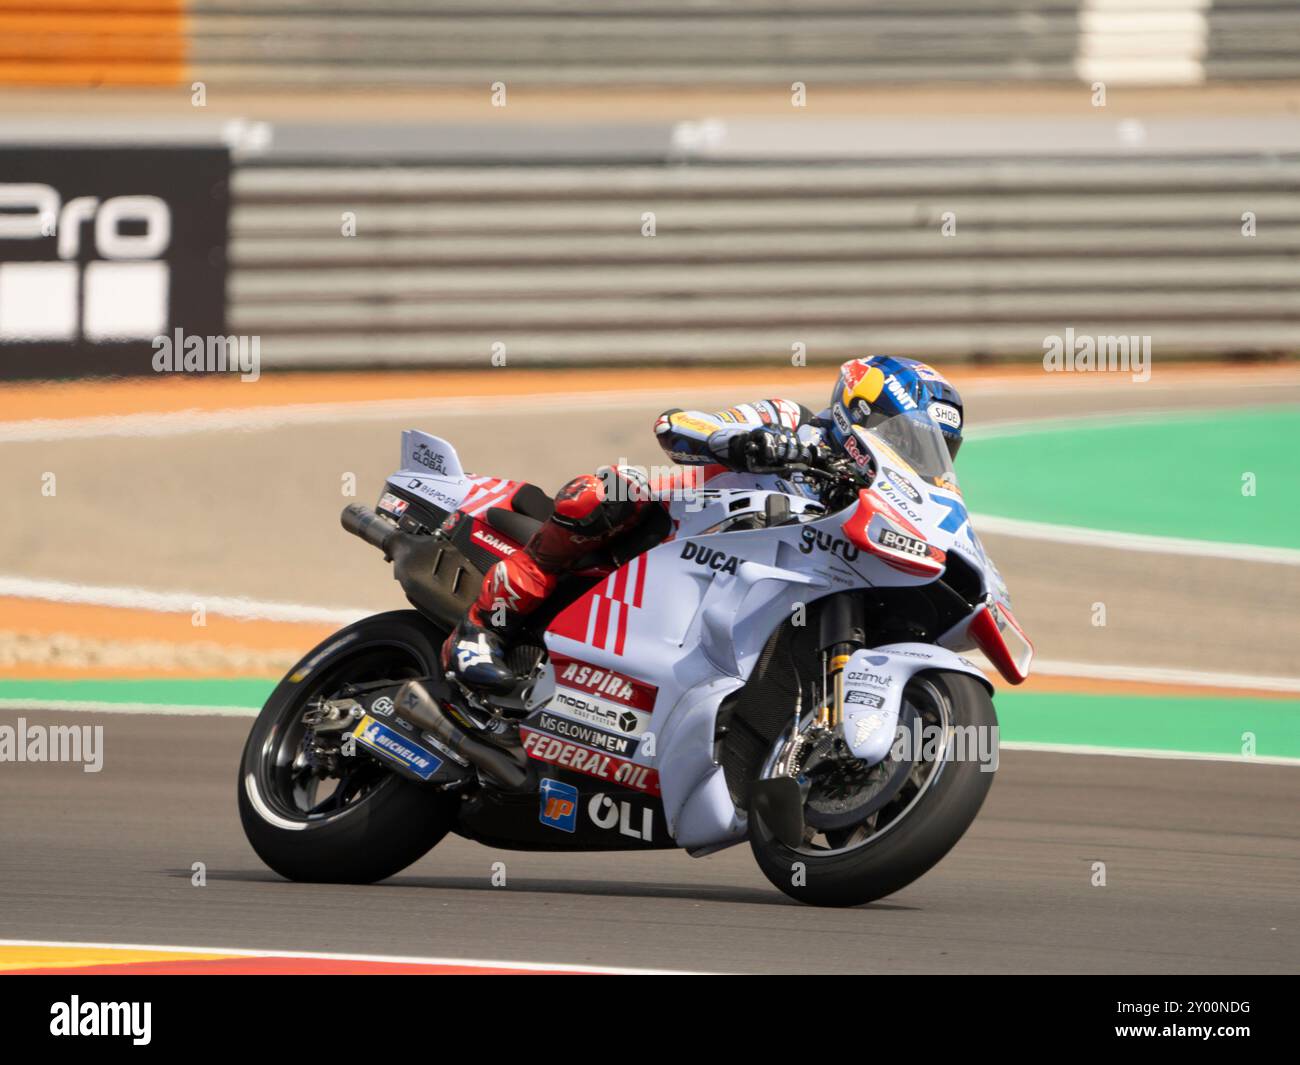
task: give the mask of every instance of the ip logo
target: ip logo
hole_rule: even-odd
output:
[[[574,786],[545,777],[540,784],[540,821],[547,826],[571,833],[576,832],[576,818],[578,802],[578,791]]]

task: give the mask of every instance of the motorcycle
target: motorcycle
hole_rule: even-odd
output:
[[[894,893],[933,867],[963,836],[986,798],[997,764],[997,724],[990,681],[962,652],[977,648],[1012,685],[1026,679],[1034,651],[1011,611],[1007,589],[971,525],[942,434],[923,418],[900,414],[870,429],[853,426],[843,456],[810,464],[742,473],[687,467],[651,489],[661,503],[638,529],[580,562],[513,641],[510,664],[518,682],[507,692],[467,690],[440,667],[440,647],[496,562],[521,549],[553,507],[542,490],[525,482],[466,474],[450,442],[413,429],[402,435],[401,469],[389,477],[375,509],[353,504],[342,512],[343,528],[383,552],[413,609],[378,614],[346,627],[306,655],[274,689],[251,730],[239,770],[239,809],[247,838],[266,865],[290,880],[367,883],[389,878],[425,854],[449,832],[500,849],[589,851],[681,848],[698,857],[748,840],[762,873],[790,897],[815,905],[852,906]]]

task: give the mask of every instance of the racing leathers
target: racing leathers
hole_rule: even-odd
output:
[[[517,680],[506,661],[507,642],[521,622],[550,596],[562,576],[580,560],[609,548],[622,537],[640,528],[654,508],[661,508],[664,485],[652,485],[641,471],[628,466],[611,466],[571,479],[555,496],[554,511],[522,549],[495,564],[485,576],[479,595],[443,646],[443,668],[469,686],[485,691],[508,691]],[[798,402],[770,398],[710,413],[673,409],[660,416],[655,424],[656,439],[674,463],[703,467],[697,486],[720,472],[779,468],[813,459],[822,441],[821,420]],[[606,569],[615,561],[604,559]]]

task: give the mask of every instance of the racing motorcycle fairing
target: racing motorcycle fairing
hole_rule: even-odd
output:
[[[987,683],[977,668],[953,652],[980,646],[999,669],[1023,680],[1032,650],[1010,613],[1004,584],[972,529],[945,445],[937,429],[901,416],[868,430],[855,429],[849,450],[868,483],[850,506],[830,513],[794,475],[719,472],[702,485],[665,501],[673,535],[623,564],[556,612],[543,635],[548,657],[522,703],[521,741],[539,776],[603,795],[661,812],[666,832],[683,848],[707,850],[742,840],[748,830],[716,759],[716,721],[723,700],[746,683],[771,635],[820,599],[843,592],[918,588],[942,577],[958,557],[971,576],[962,594],[971,611],[932,644],[906,643],[859,650],[851,657],[845,682],[844,738],[856,756],[873,763],[887,754],[904,687],[917,672],[929,668],[967,673]],[[447,522],[479,530],[493,507],[509,508],[524,482],[469,476],[448,441],[412,429],[403,434],[402,469],[388,479],[390,487],[448,513]],[[480,569],[522,541],[501,543],[475,563]],[[502,811],[487,811],[483,839],[505,837],[488,825]],[[613,809],[602,799],[596,812],[603,824]],[[540,816],[543,834],[563,829]]]
[[[896,643],[874,648],[860,649],[852,655],[844,671],[845,717],[841,726],[843,738],[855,756],[872,766],[885,758],[894,742],[904,691],[908,682],[918,673],[931,668],[968,674],[993,691],[984,675],[972,662],[946,649],[923,643]]]

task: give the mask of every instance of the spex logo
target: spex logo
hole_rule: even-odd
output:
[[[576,817],[578,805],[578,789],[572,785],[549,778],[543,778],[539,787],[540,805],[539,818],[542,824],[564,831],[572,833],[576,831]]]
[[[737,556],[733,556],[695,542],[687,542],[684,546],[680,556],[682,560],[693,561],[699,565],[717,572],[736,574],[740,560]]]
[[[805,554],[810,554],[816,550],[839,556],[846,561],[854,561],[860,556],[860,549],[845,539],[834,537],[831,533],[805,526],[801,531],[801,542],[798,549]]]

